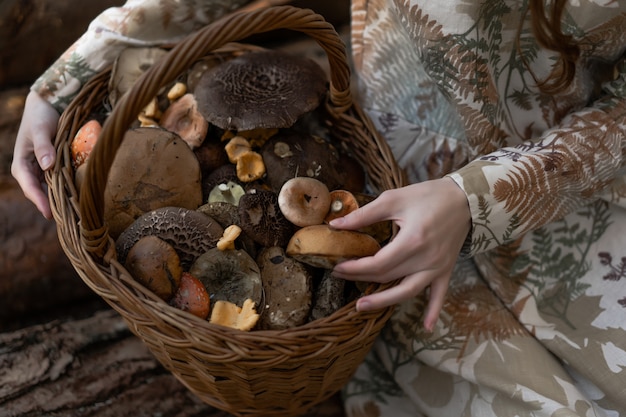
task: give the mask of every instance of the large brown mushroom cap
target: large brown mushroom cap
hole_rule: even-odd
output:
[[[194,91],[200,111],[209,122],[225,130],[249,130],[257,128],[284,128],[292,126],[300,116],[318,107],[327,91],[327,78],[325,72],[315,61],[278,51],[259,51],[244,54],[206,71],[199,80]]]
[[[108,225],[110,234],[114,239],[137,218],[143,214],[159,207],[172,206],[195,209],[202,204],[201,172],[198,161],[193,152],[176,134],[160,128],[140,128],[127,131],[121,145],[118,150],[108,176],[105,192],[104,218]]]
[[[286,248],[286,254],[301,262],[324,269],[332,269],[336,264],[345,260],[374,255],[380,248],[380,244],[372,237],[364,233],[356,231],[333,229],[327,225],[312,225],[300,229],[294,233]]]

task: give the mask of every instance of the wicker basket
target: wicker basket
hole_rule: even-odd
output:
[[[94,110],[105,101],[110,71],[104,72],[89,82],[61,117],[55,144],[58,156],[54,169],[46,174],[53,213],[62,247],[85,283],[124,318],[133,333],[142,339],[159,361],[204,402],[238,416],[251,415],[267,416],[298,415],[340,390],[364,358],[382,327],[391,315],[392,309],[365,313],[356,312],[354,301],[329,316],[286,331],[257,331],[245,332],[217,326],[168,305],[136,282],[116,259],[113,242],[103,221],[103,197],[107,174],[124,133],[142,109],[161,87],[174,80],[197,60],[213,53],[221,47],[257,34],[278,29],[288,29],[301,32],[315,39],[325,51],[330,65],[331,89],[326,106],[330,115],[328,123],[337,140],[349,149],[366,167],[371,185],[377,192],[404,185],[404,177],[385,142],[376,132],[370,121],[351,98],[349,69],[343,43],[332,26],[312,11],[288,6],[278,6],[232,14],[194,33],[171,49],[162,61],[152,66],[116,106],[104,124],[102,134],[91,156],[88,172],[79,194],[74,184],[69,148],[69,141]],[[387,286],[371,285],[368,291],[379,291]]]

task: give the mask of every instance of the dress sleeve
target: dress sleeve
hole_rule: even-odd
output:
[[[557,126],[545,132],[539,137],[514,147],[504,148],[474,160],[449,176],[467,193],[473,225],[462,255],[471,256],[513,240],[527,232],[559,219],[595,200],[602,199],[626,207],[626,61],[623,57],[616,67],[617,75],[613,81],[604,84],[602,96],[587,107],[569,115]]]
[[[168,44],[178,41],[193,31],[248,3],[251,0],[128,0],[123,6],[107,9],[91,22],[86,32],[51,65],[35,82],[31,88],[49,102],[60,112],[64,110],[86,82],[97,73],[111,65],[122,50],[130,46],[148,47]]]

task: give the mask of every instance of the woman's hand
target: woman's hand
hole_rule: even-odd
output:
[[[25,195],[48,220],[52,218],[48,197],[45,191],[46,187],[43,177],[43,172],[53,166],[56,154],[51,140],[55,135],[60,115],[52,105],[36,93],[31,91],[26,98],[25,106],[15,145],[11,170],[12,175],[17,181]]]
[[[450,278],[459,254],[471,226],[471,217],[465,193],[449,178],[442,178],[383,192],[377,199],[342,218],[331,222],[331,226],[342,229],[357,229],[379,221],[392,220],[400,227],[397,235],[374,256],[342,262],[334,268],[333,275],[342,279],[383,283],[401,279],[399,284],[382,292],[364,296],[357,301],[357,309],[361,311],[379,309],[414,297],[430,286],[429,300],[423,324],[427,330],[432,331],[443,305]]]

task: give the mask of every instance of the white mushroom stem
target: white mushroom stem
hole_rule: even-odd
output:
[[[340,200],[334,200],[331,205],[331,212],[336,213],[341,211],[342,210],[344,205],[342,201]]]

